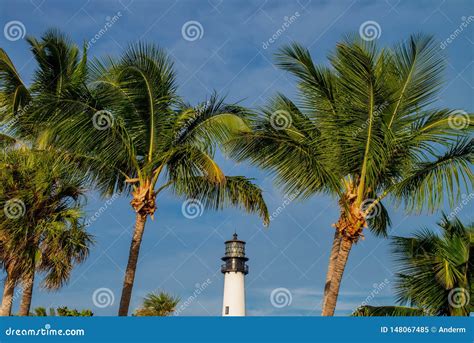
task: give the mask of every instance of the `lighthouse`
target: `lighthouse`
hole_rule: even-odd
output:
[[[221,267],[221,271],[224,275],[224,289],[222,315],[225,316],[245,316],[245,276],[248,272],[248,267],[245,263],[249,260],[245,255],[245,242],[239,239],[235,232],[232,240],[225,241],[225,256],[221,258],[225,262]]]

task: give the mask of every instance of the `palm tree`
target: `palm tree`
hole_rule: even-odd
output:
[[[396,282],[397,302],[401,305],[407,304],[412,307],[396,306],[383,306],[379,307],[365,306],[358,309],[353,315],[364,316],[379,316],[388,315],[392,316],[421,315],[454,316],[468,316],[474,309],[474,223],[466,226],[458,218],[450,219],[444,214],[443,218],[439,225],[441,236],[425,228],[409,238],[401,237],[394,237],[392,243],[399,269],[396,275]]]
[[[5,238],[2,247],[2,262],[8,272],[3,295],[0,315],[10,315],[13,300],[14,288],[19,281],[23,281],[23,296],[19,314],[28,315],[30,307],[36,270],[46,273],[44,287],[51,289],[58,289],[69,279],[71,271],[75,264],[83,261],[88,254],[91,238],[81,221],[82,215],[80,199],[84,192],[84,177],[71,171],[74,165],[57,155],[49,152],[21,148],[5,151],[0,159],[2,187],[0,194],[0,203],[5,210],[0,216],[0,235]],[[13,206],[17,206],[17,212],[13,212]]]
[[[260,189],[247,178],[240,176],[226,176],[213,158],[217,144],[226,140],[236,131],[248,130],[248,111],[238,105],[226,104],[214,94],[207,102],[194,107],[182,101],[176,94],[175,74],[172,63],[164,51],[152,45],[137,44],[130,47],[120,59],[108,58],[91,64],[88,82],[76,83],[58,94],[46,94],[41,97],[41,105],[29,110],[26,122],[38,127],[47,127],[48,137],[53,138],[47,142],[71,153],[93,173],[96,185],[106,196],[118,191],[132,194],[131,205],[136,214],[135,225],[124,281],[119,311],[119,315],[127,315],[136,271],[140,247],[147,218],[155,215],[157,197],[166,189],[172,189],[175,194],[206,208],[220,209],[228,205],[240,206],[248,212],[257,212],[268,223],[268,213]]]
[[[322,315],[334,315],[341,281],[352,245],[360,239],[364,228],[368,227],[375,235],[385,236],[391,221],[383,202],[389,198],[397,204],[402,203],[409,211],[432,210],[441,205],[447,195],[451,204],[459,200],[463,187],[472,187],[473,177],[470,167],[473,157],[473,142],[466,132],[472,128],[472,115],[461,113],[466,125],[459,125],[457,116],[460,112],[447,109],[437,109],[432,106],[441,85],[441,78],[444,62],[433,39],[423,35],[415,35],[393,48],[378,49],[374,42],[366,42],[354,37],[349,37],[339,43],[329,58],[331,66],[315,65],[308,50],[296,43],[281,49],[276,57],[277,66],[294,75],[298,81],[298,102],[294,103],[282,94],[275,96],[254,123],[252,132],[244,132],[231,142],[229,149],[237,160],[247,160],[273,173],[279,186],[303,199],[319,193],[329,194],[338,199],[341,214],[334,226],[336,230],[330,255]]]
[[[175,310],[180,300],[180,298],[170,295],[164,292],[160,292],[159,294],[151,293],[146,296],[144,300],[141,308],[137,309],[134,315],[137,316],[168,316],[172,314]]]
[[[396,286],[398,302],[421,308],[434,315],[461,316],[469,316],[470,312],[474,310],[474,254],[474,223],[466,226],[457,218],[450,220],[444,214],[442,221],[438,224],[442,233],[438,235],[428,230],[421,230],[411,238],[395,237],[393,243],[394,250],[399,266]]]
[[[27,316],[30,310],[34,283],[35,274],[36,270],[46,274],[42,283],[43,288],[50,290],[55,290],[60,288],[69,281],[72,270],[76,265],[84,262],[88,255],[90,247],[93,242],[92,236],[87,231],[85,225],[81,223],[83,215],[78,209],[74,208],[55,213],[56,218],[48,223],[39,246],[36,246],[37,252],[33,259],[31,268],[23,278],[23,292],[19,312],[19,316]]]
[[[43,125],[36,125],[29,120],[28,113],[42,109],[42,98],[58,97],[61,92],[69,91],[79,84],[83,82],[86,75],[86,63],[87,59],[85,51],[79,59],[79,49],[66,37],[57,30],[49,30],[38,40],[32,37],[27,38],[38,66],[34,74],[31,86],[26,85],[9,57],[4,50],[0,48],[0,122],[3,131],[13,134],[15,138],[3,133],[0,136],[2,145],[18,144],[17,138],[29,143],[23,143],[23,147],[29,146],[35,150],[41,150],[48,149],[51,155],[51,146],[46,145],[48,141],[49,129]],[[60,244],[66,244],[65,249],[74,242],[74,234],[78,239],[81,235],[82,242],[78,241],[74,244],[82,244],[83,248],[77,245],[76,249],[86,249],[85,245],[90,244],[90,238],[81,226],[77,225],[77,216],[60,216],[61,208],[56,208],[55,216],[59,221],[51,227],[63,225],[64,235],[71,235]],[[32,290],[36,263],[33,259],[34,257],[33,251],[38,248],[38,238],[32,237],[31,252],[31,266],[27,268],[34,272],[24,275],[24,293],[20,313],[25,314],[31,300],[29,294]],[[67,270],[66,262],[80,262],[87,253],[87,249],[82,252],[76,251],[77,255],[71,254],[71,258],[65,259],[63,269]],[[65,280],[51,280],[47,277],[45,281],[45,287],[54,288]],[[67,192],[75,191],[73,187],[63,190],[67,193],[58,196],[59,206],[63,200],[68,198]],[[44,262],[38,261],[40,270],[48,270]],[[82,165],[69,165],[74,172]],[[58,151],[56,158],[60,161],[63,154]],[[57,273],[59,277],[66,276],[67,273]],[[83,176],[82,185],[86,183],[87,177]],[[71,215],[74,209],[65,209]],[[56,232],[58,239],[60,230],[58,226]],[[60,268],[61,262],[52,267]],[[82,176],[75,175],[76,180]],[[70,164],[71,157],[67,156]],[[68,197],[75,197],[73,193]],[[67,171],[63,167],[62,172]],[[49,269],[51,273],[54,269]]]

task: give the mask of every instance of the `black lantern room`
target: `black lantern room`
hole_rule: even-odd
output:
[[[235,232],[232,239],[225,242],[225,256],[221,259],[226,263],[221,266],[221,273],[234,272],[241,272],[247,275],[248,271],[248,267],[245,262],[249,260],[245,255],[245,242],[239,239]]]

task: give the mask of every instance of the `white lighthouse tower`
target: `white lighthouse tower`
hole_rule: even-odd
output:
[[[237,235],[235,232],[233,239],[225,242],[225,256],[221,259],[225,262],[221,267],[221,271],[224,275],[224,289],[222,315],[225,316],[245,316],[245,276],[248,272],[248,267],[245,262],[249,260],[245,255],[245,241],[239,240]]]

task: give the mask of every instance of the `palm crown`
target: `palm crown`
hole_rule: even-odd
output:
[[[428,230],[421,230],[411,238],[395,237],[393,243],[393,248],[399,267],[396,286],[398,301],[402,303],[408,303],[424,310],[432,315],[468,316],[474,305],[474,301],[471,297],[474,289],[474,258],[473,254],[474,244],[474,228],[473,224],[465,225],[456,218],[450,220],[445,215],[439,225],[442,234],[440,235]]]
[[[0,158],[2,186],[0,193],[0,203],[5,210],[0,215],[0,234],[3,238],[1,256],[2,262],[7,272],[7,284],[14,285],[22,279],[24,288],[22,305],[20,309],[21,314],[27,315],[30,307],[35,272],[40,271],[46,274],[42,285],[49,289],[57,289],[69,280],[70,274],[75,264],[82,262],[87,257],[92,240],[82,222],[81,198],[85,191],[85,181],[82,175],[72,172],[73,165],[67,160],[49,151],[35,151],[24,147],[14,150],[7,148]],[[10,312],[11,304],[6,296],[1,310]]]
[[[135,316],[168,316],[174,312],[180,300],[180,298],[170,295],[164,292],[158,293],[150,293],[144,298],[142,307],[136,310]]]
[[[244,132],[231,142],[230,151],[239,160],[248,159],[257,165],[274,173],[277,183],[289,192],[303,198],[322,192],[333,194],[339,199],[341,214],[336,226],[336,232],[325,291],[332,293],[331,300],[326,297],[323,314],[333,314],[344,266],[352,244],[361,236],[363,228],[368,226],[376,235],[386,235],[390,219],[381,199],[389,196],[396,202],[403,202],[409,210],[433,209],[443,203],[446,188],[451,205],[460,196],[462,187],[472,187],[473,180],[470,165],[472,161],[473,143],[466,132],[473,127],[468,119],[466,125],[453,125],[453,119],[459,112],[454,110],[433,108],[432,104],[440,88],[444,63],[434,39],[421,35],[416,35],[392,49],[380,49],[373,43],[350,37],[338,44],[334,53],[329,56],[330,66],[315,65],[308,50],[297,44],[285,47],[276,55],[276,65],[297,77],[298,99],[296,103],[281,94],[276,95],[254,123],[252,132]],[[334,267],[339,275],[333,278]]]
[[[395,288],[398,303],[411,305],[413,307],[395,306],[361,306],[351,315],[358,316],[420,316],[424,315],[439,316],[469,316],[474,306],[474,301],[471,297],[474,289],[473,267],[474,229],[473,224],[465,225],[457,218],[453,218],[443,215],[442,221],[438,224],[441,234],[425,229],[420,230],[411,237],[393,237],[392,246],[398,268],[396,276]]]

